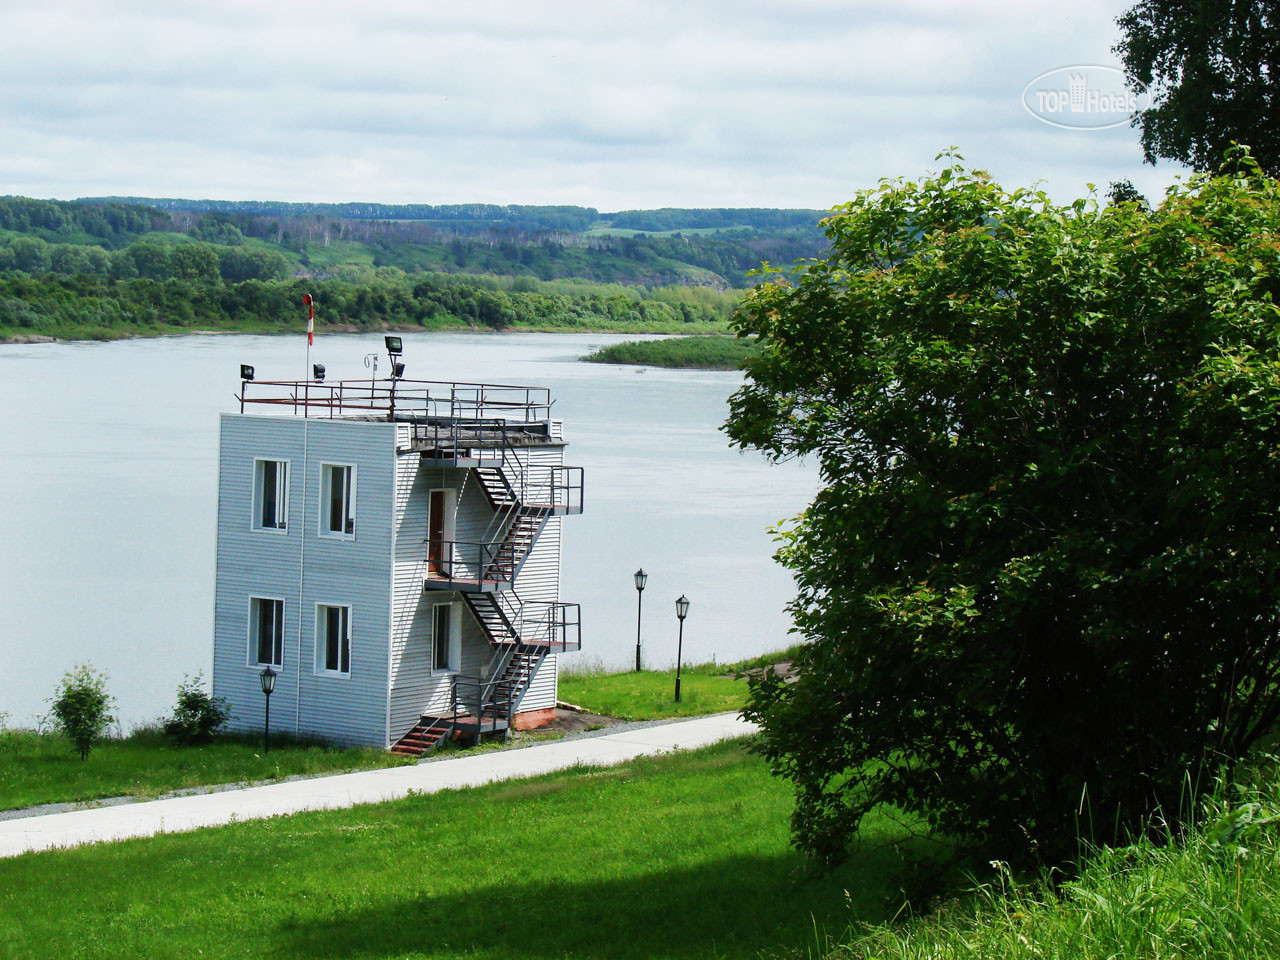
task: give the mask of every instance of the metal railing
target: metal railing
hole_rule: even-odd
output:
[[[584,468],[575,466],[552,465],[547,467],[533,466],[527,470],[523,479],[525,488],[518,495],[524,505],[581,513],[583,508]]]
[[[549,652],[568,652],[581,650],[581,632],[580,605],[575,603],[522,599],[515,590],[495,594],[493,598],[504,624],[512,634],[512,641],[524,646],[544,648]]]
[[[461,712],[467,714],[477,721],[476,739],[478,743],[485,721],[495,724],[499,721],[506,722],[506,731],[510,730],[516,704],[514,685],[509,681],[499,678],[487,679],[482,677],[454,674],[451,686],[452,712],[455,722]]]
[[[552,404],[549,388],[518,385],[394,379],[332,381],[242,381],[238,398],[242,414],[247,405],[265,405],[290,408],[291,413],[332,418],[346,416],[378,416],[390,419],[447,418],[472,422],[531,423],[549,421]]]
[[[428,578],[454,582],[509,582],[511,578],[497,579],[491,575],[501,572],[494,567],[498,551],[502,545],[502,540],[482,541],[427,540]]]
[[[546,648],[550,652],[562,652],[577,651],[581,649],[580,604],[554,601],[524,600],[522,604],[515,625],[522,645]]]

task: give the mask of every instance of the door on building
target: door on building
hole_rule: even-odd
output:
[[[446,517],[446,490],[439,489],[430,491],[428,529],[428,575],[440,577],[448,577],[448,572],[444,569]]]

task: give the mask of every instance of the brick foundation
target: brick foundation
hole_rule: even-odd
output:
[[[543,709],[520,712],[513,717],[512,726],[513,730],[527,730],[540,728],[549,725],[555,718],[555,708],[545,708]]]

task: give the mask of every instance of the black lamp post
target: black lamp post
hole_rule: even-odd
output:
[[[648,576],[641,567],[634,573],[634,580],[638,595],[637,606],[637,626],[636,659],[635,669],[637,673],[641,671],[641,624],[642,594],[646,584]]]
[[[264,741],[264,754],[269,752],[269,728],[270,706],[270,696],[273,691],[277,672],[268,666],[260,672],[261,688],[265,698]]]
[[[675,601],[677,616],[679,620],[679,633],[676,676],[675,685],[675,702],[681,702],[681,671],[683,624],[688,612],[690,601],[683,595]]]

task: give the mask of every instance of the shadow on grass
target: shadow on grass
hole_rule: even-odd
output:
[[[405,877],[406,886],[419,892],[373,907],[341,913],[326,920],[288,918],[267,938],[276,956],[357,958],[397,956],[564,958],[744,957],[812,951],[823,938],[842,936],[852,920],[883,921],[897,911],[899,888],[913,861],[940,855],[938,847],[923,840],[863,852],[830,876],[804,879],[797,855],[739,856],[699,865],[613,880],[550,879],[534,863],[527,866],[529,880],[432,895],[431,870],[449,869],[447,864],[423,864],[422,877]]]

